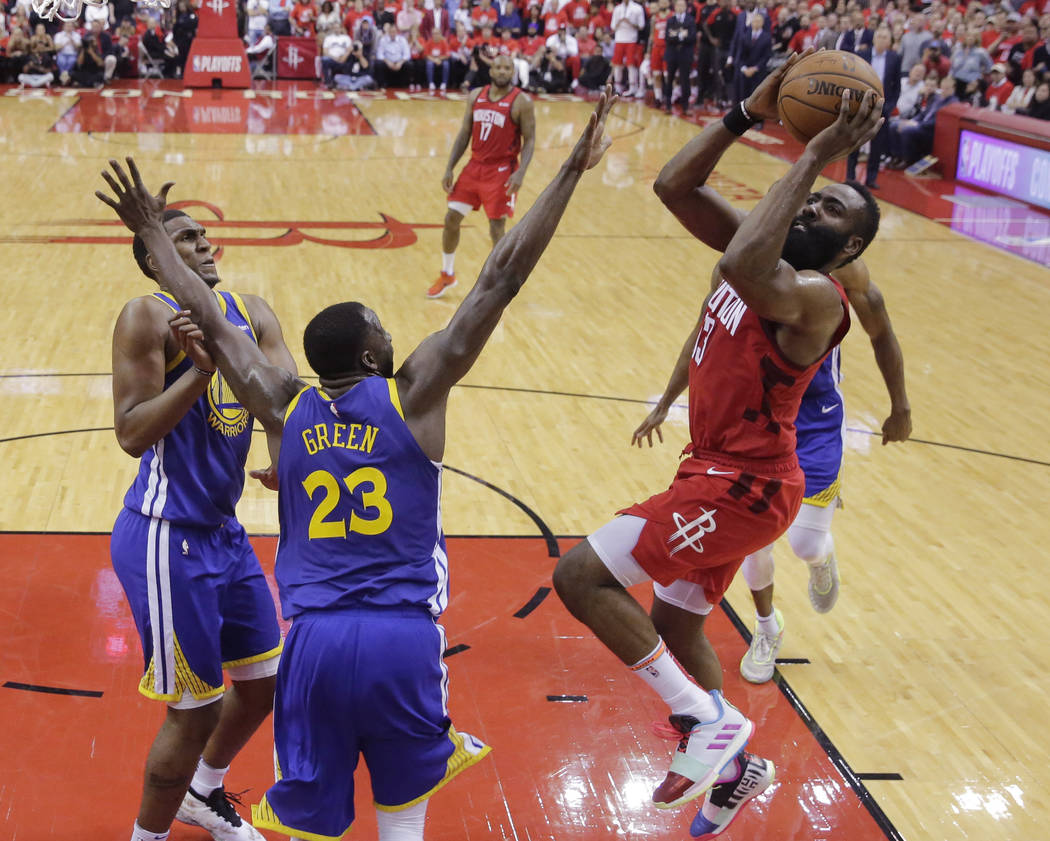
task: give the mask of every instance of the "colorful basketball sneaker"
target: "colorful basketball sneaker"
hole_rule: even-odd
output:
[[[251,824],[242,819],[232,805],[240,802],[238,795],[226,792],[223,787],[218,787],[206,799],[190,788],[187,792],[175,818],[184,823],[201,827],[209,832],[216,841],[267,841]]]
[[[426,294],[430,298],[437,298],[442,296],[446,290],[455,286],[457,282],[454,274],[449,274],[442,271],[438,278],[428,290]]]
[[[670,715],[669,735],[681,739],[665,780],[653,793],[653,801],[656,808],[670,809],[684,804],[703,794],[715,784],[723,768],[744,748],[753,730],[753,723],[723,698],[718,690],[709,693],[719,711],[718,718],[708,722],[700,722],[696,717],[685,715]]]
[[[809,567],[810,574],[808,588],[809,598],[815,611],[819,613],[827,613],[833,608],[837,600],[839,592],[839,580],[836,557],[833,552],[825,563]]]
[[[708,793],[700,810],[691,825],[690,832],[693,837],[703,839],[714,837],[725,831],[747,802],[766,791],[774,783],[775,767],[771,761],[742,751],[736,759],[740,770],[732,780],[716,784]]]

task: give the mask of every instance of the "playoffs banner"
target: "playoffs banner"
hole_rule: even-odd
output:
[[[205,0],[197,9],[199,18],[197,35],[192,43],[184,74],[185,87],[202,87],[249,88],[251,83],[249,63],[243,42],[237,36],[236,0]]]

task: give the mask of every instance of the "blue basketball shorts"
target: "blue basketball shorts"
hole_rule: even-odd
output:
[[[490,751],[489,747],[468,734],[455,731],[447,714],[448,674],[442,659],[446,639],[442,627],[422,608],[354,608],[306,612],[294,618],[279,667],[274,710],[274,729],[277,781],[252,810],[254,826],[316,841],[340,838],[354,821],[354,774],[360,755],[365,758],[377,810],[398,811],[424,800]]]
[[[219,528],[198,528],[181,526],[124,508],[115,522],[111,539],[111,561],[129,602],[141,640],[144,657],[144,673],[138,688],[143,695],[182,707],[198,706],[223,694],[223,669],[231,670],[233,679],[248,679],[275,673],[281,642],[274,601],[264,575],[242,526],[232,519]]]
[[[826,508],[839,497],[845,423],[844,407],[841,395],[834,390],[823,394],[804,398],[801,404],[796,422],[797,456],[805,477],[806,482],[803,503]]]

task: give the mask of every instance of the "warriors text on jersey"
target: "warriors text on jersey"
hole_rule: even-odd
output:
[[[514,88],[500,100],[492,102],[489,98],[490,86],[485,86],[478,95],[473,105],[472,114],[472,137],[471,144],[472,162],[488,164],[516,164],[521,145],[521,132],[519,127],[513,120],[511,115],[514,101],[522,93],[520,89]]]
[[[441,465],[428,460],[403,420],[395,381],[371,376],[333,400],[317,387],[306,388],[288,405],[278,466],[280,538],[275,571],[285,618],[307,611],[349,607],[376,608],[419,607],[438,617],[448,602],[448,564],[440,516]]]
[[[689,365],[689,402],[691,442],[686,451],[705,451],[743,460],[773,460],[791,457],[795,450],[795,420],[803,394],[833,347],[839,343],[849,327],[848,303],[842,287],[832,280],[843,301],[843,318],[825,354],[811,365],[802,368],[785,359],[777,346],[772,323],[760,318],[748,307],[724,279],[709,298]]]
[[[238,402],[221,374],[216,371],[207,389],[171,431],[142,456],[137,477],[124,497],[125,508],[182,525],[217,526],[234,517],[236,504],[243,490],[245,464],[250,446],[252,418]],[[257,340],[246,307],[238,295],[224,291],[215,293],[226,319]],[[168,388],[192,366],[192,361],[181,352],[167,366],[163,387]],[[176,311],[182,308],[165,292],[154,292],[154,296]]]

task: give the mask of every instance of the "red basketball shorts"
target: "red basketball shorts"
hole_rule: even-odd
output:
[[[448,205],[458,204],[469,205],[475,210],[483,206],[488,219],[508,218],[513,216],[516,196],[507,194],[506,182],[517,167],[516,163],[490,164],[481,164],[471,160],[460,174],[448,199]]]
[[[654,44],[650,56],[650,71],[656,73],[663,73],[666,69],[666,65],[664,60],[665,48],[665,44]]]
[[[779,462],[749,463],[730,461],[718,454],[695,452],[682,465],[668,490],[618,512],[643,518],[646,522],[631,554],[644,571],[656,582],[666,587],[678,579],[701,585],[710,604],[718,604],[746,556],[772,543],[787,530],[800,509],[806,480],[794,457]]]
[[[612,64],[618,66],[640,66],[644,53],[644,46],[639,43],[633,43],[617,42],[614,46],[614,50]]]

